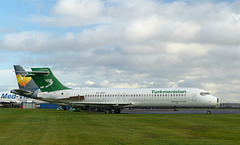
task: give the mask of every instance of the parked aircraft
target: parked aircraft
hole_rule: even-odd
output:
[[[41,91],[40,90],[33,80],[32,81],[31,77],[26,77],[24,76],[28,74],[27,73],[21,66],[17,65],[14,66],[14,67],[16,74],[17,81],[18,83],[19,89],[12,90],[9,92],[1,92],[0,95],[1,93],[0,103],[3,104],[9,104],[14,103],[12,104],[17,104],[26,103],[24,102],[30,103],[34,102],[37,104],[44,103],[48,103],[43,101],[34,99],[35,98],[37,97],[37,92]],[[32,98],[29,98],[30,97]]]
[[[16,74],[17,84],[18,82],[19,89],[10,90],[12,91],[10,92],[15,94],[24,96],[33,98],[37,99],[37,93],[41,91],[40,90],[33,80],[32,81],[31,77],[26,77],[27,73],[20,65],[14,65],[14,69]]]
[[[10,91],[11,93],[22,96],[29,98],[35,99],[33,100],[36,102],[43,103],[47,103],[43,100],[39,99],[37,96],[37,94],[41,92],[41,91],[37,85],[35,83],[31,77],[28,77],[25,75],[29,74],[19,65],[14,65],[14,69],[16,74],[17,84],[18,82],[19,89],[15,89]],[[55,102],[48,101],[48,103],[52,103],[54,103],[60,105],[65,109],[66,109],[66,104]]]
[[[6,92],[4,96],[2,93],[2,98],[4,99],[8,98],[8,99],[12,97],[12,99],[17,97],[17,98],[21,99],[18,101],[26,102],[24,99],[27,99],[27,102],[31,102],[35,102],[36,104],[45,103],[49,103],[37,99],[37,93],[41,91],[32,79],[31,77],[25,77],[26,74],[27,76],[27,72],[19,65],[14,65],[14,69],[16,74],[17,81],[19,89],[15,89],[10,91],[11,93],[6,94]]]
[[[218,98],[210,94],[206,91],[201,89],[193,88],[150,88],[128,89],[116,88],[112,88],[76,89],[72,89],[67,87],[60,83],[49,68],[32,68],[32,71],[27,73],[29,74],[24,77],[32,77],[32,78],[41,91],[37,93],[37,98],[49,102],[68,104],[74,107],[93,107],[102,108],[108,113],[113,111],[115,113],[120,113],[122,108],[133,108],[137,107],[148,108],[161,108],[165,107],[170,108],[175,108],[175,110],[180,107],[188,108],[199,107],[209,108],[214,107],[218,105]],[[207,113],[209,114],[212,112],[208,110]]]
[[[0,92],[1,96],[0,101],[0,106],[4,106],[2,105],[6,104],[19,105],[23,103],[34,103],[38,104],[43,103],[47,103],[43,101],[42,101],[29,98],[24,96],[18,95],[8,92]]]

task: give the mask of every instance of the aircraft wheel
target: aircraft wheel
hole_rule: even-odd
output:
[[[111,109],[106,109],[105,111],[105,115],[106,114],[112,113]]]
[[[62,106],[63,110],[67,110],[68,109],[64,106]]]
[[[208,110],[206,114],[211,114],[211,111]]]
[[[178,109],[175,105],[174,110],[174,111],[178,111]]]
[[[94,109],[98,112],[102,112],[102,110],[103,109],[99,108]]]
[[[116,114],[120,114],[121,112],[121,110],[119,109],[115,109],[114,112]]]

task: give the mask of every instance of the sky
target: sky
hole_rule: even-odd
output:
[[[78,88],[145,88],[190,87],[203,89],[220,98],[220,102],[240,102],[240,2],[232,0],[111,0],[12,0],[6,1],[0,0],[0,91],[7,91],[18,87],[13,69],[14,64],[22,65],[28,72],[33,67],[46,66],[51,68],[53,72],[61,82],[69,87]]]

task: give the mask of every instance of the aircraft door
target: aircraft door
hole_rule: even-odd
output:
[[[193,93],[192,96],[192,101],[197,101],[197,94]]]
[[[192,101],[197,101],[197,96],[194,92],[192,95]]]

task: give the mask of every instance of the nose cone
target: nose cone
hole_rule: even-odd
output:
[[[211,95],[210,97],[209,95],[209,104],[213,107],[214,107],[218,106],[219,102],[219,99],[216,97]]]

